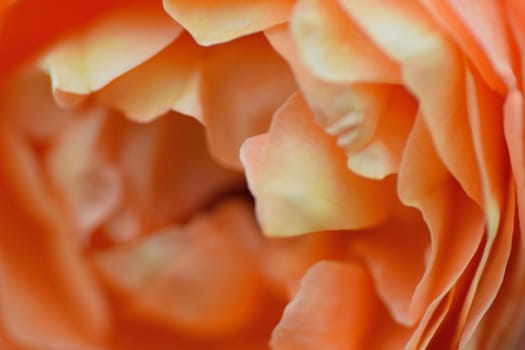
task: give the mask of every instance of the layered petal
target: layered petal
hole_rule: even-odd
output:
[[[162,9],[146,7],[136,7],[112,13],[91,24],[81,31],[62,41],[47,54],[43,62],[44,67],[49,71],[54,89],[66,93],[78,95],[87,94],[101,88],[122,74],[142,63],[156,54],[171,43],[181,33],[182,28],[165,14]]]
[[[258,32],[273,26],[287,21],[293,5],[293,0],[276,1],[268,0],[245,1],[241,0],[200,0],[188,2],[183,0],[163,0],[164,7],[168,13],[190,33],[200,45],[207,46],[225,42]]]
[[[365,179],[353,174],[347,170],[343,152],[336,144],[334,139],[328,135],[316,124],[301,95],[293,95],[275,116],[271,127],[262,145],[260,138],[254,142],[250,139],[244,146],[242,154],[252,192],[256,199],[258,218],[264,232],[269,235],[295,235],[323,230],[356,229],[380,224],[388,217],[392,199],[392,182],[387,180],[381,182]]]
[[[272,349],[278,350],[283,349],[360,349],[367,348],[398,349],[403,347],[410,330],[400,327],[391,321],[375,295],[372,281],[363,268],[357,264],[322,261],[313,266],[307,273],[301,283],[298,293],[286,308],[282,318],[273,333],[271,343]],[[382,330],[380,338],[376,335],[378,328]]]
[[[263,35],[254,35],[210,48],[203,62],[202,73],[202,91],[203,117],[209,140],[211,153],[215,156],[220,163],[235,169],[241,169],[239,157],[239,148],[246,138],[265,132],[275,111],[296,89],[294,78],[284,61],[271,47]]]

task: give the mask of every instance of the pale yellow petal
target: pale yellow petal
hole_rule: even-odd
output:
[[[257,215],[264,232],[268,235],[289,236],[324,230],[355,229],[379,224],[388,217],[393,193],[392,181],[372,181],[357,176],[347,169],[344,152],[337,146],[334,139],[327,134],[316,124],[301,95],[293,95],[275,115],[261,152],[257,155],[253,150],[253,145],[244,149],[245,153],[243,159],[248,169],[248,176],[255,175],[249,181],[256,200]],[[252,162],[258,171],[254,174]]]
[[[138,8],[118,11],[100,19],[62,41],[45,56],[42,63],[51,75],[53,88],[65,92],[77,94],[87,94],[101,88],[122,74],[142,63],[163,49],[181,33],[182,28],[160,9],[145,9]]]

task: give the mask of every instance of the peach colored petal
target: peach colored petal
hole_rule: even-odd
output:
[[[120,248],[98,253],[94,256],[95,262],[109,285],[129,295],[134,312],[180,330],[186,334],[205,338],[233,334],[244,328],[253,318],[257,312],[260,283],[260,276],[255,269],[254,262],[235,238],[238,230],[247,234],[245,225],[239,216],[246,214],[243,203],[233,201],[221,205],[209,214],[196,217],[187,227],[168,227],[142,240]]]
[[[454,344],[460,348],[464,348],[477,327],[481,319],[493,302],[502,283],[506,271],[510,253],[511,252],[515,220],[515,200],[514,196],[515,190],[514,182],[510,184],[507,198],[508,198],[503,220],[499,230],[493,239],[489,236],[485,245],[482,258],[478,265],[476,274],[470,286],[469,293],[462,301],[463,305],[462,312],[456,330],[456,338],[458,343]]]
[[[209,139],[211,153],[223,165],[240,170],[239,150],[242,143],[247,138],[266,131],[268,127],[274,112],[291,94],[296,88],[294,79],[287,65],[271,47],[263,35],[254,35],[225,44],[216,46],[209,49],[202,66],[202,91],[203,117]]]
[[[377,123],[377,127],[374,135],[368,144],[362,149],[347,153],[348,157],[347,164],[349,168],[357,174],[368,178],[377,179],[382,179],[387,176],[398,172],[402,154],[410,131],[414,121],[417,109],[417,104],[411,96],[403,89],[399,87],[393,87],[389,93],[389,97]]]
[[[291,0],[274,1],[270,0],[254,0],[250,1],[240,0],[194,0],[190,2],[183,0],[163,0],[164,9],[192,35],[199,44],[205,46],[226,42],[244,36],[258,32],[273,26],[287,21],[293,5],[295,1]]]
[[[7,77],[23,64],[27,62],[59,38],[63,36],[65,32],[77,30],[96,18],[104,14],[129,5],[139,3],[143,3],[147,0],[115,0],[111,1],[101,0],[95,0],[79,3],[66,0],[49,0],[44,2],[40,0],[17,0],[11,1],[11,5],[5,16],[0,32],[0,47],[10,54],[0,57],[0,80]]]
[[[387,181],[383,182],[373,181],[358,177],[347,170],[343,153],[337,146],[334,140],[316,124],[301,95],[296,94],[291,97],[276,114],[260,154],[254,154],[251,139],[247,141],[247,151],[241,151],[243,161],[248,171],[247,175],[254,174],[252,163],[259,164],[258,173],[249,181],[255,197],[257,215],[264,233],[271,236],[286,236],[326,230],[353,229],[372,226],[382,222],[389,215],[391,182]]]
[[[504,132],[510,159],[511,169],[516,182],[517,201],[519,217],[525,219],[525,144],[523,136],[525,132],[525,125],[523,120],[524,108],[523,97],[521,92],[517,90],[512,90],[509,94],[504,105]],[[525,233],[525,221],[520,219],[520,229],[522,238]]]
[[[437,299],[430,303],[417,328],[413,332],[409,340],[406,344],[404,349],[408,350],[427,349],[435,337],[437,332],[451,310],[453,298],[451,293],[449,293],[441,299]]]
[[[173,109],[181,113],[189,115],[202,121],[202,116],[199,87],[200,83],[199,71],[200,49],[187,34],[181,34],[175,42],[147,61],[116,79],[100,90],[98,97],[104,102],[123,112],[129,119],[140,122],[148,122]]]
[[[406,136],[410,128],[414,114],[414,106],[412,98],[399,91],[399,87],[388,84],[366,84],[358,83],[354,84],[328,83],[315,78],[302,63],[294,43],[288,33],[287,26],[281,25],[265,32],[272,46],[292,65],[297,81],[313,111],[316,121],[325,128],[326,132],[338,136],[338,143],[346,152],[348,156],[348,167],[359,175],[376,179],[380,179],[397,171],[402,150]]]
[[[407,87],[417,98],[437,151],[447,168],[459,182],[467,194],[478,203],[482,203],[480,190],[479,176],[464,104],[463,73],[462,63],[457,51],[421,8],[414,2],[395,1],[391,2],[360,0],[356,1],[340,0],[345,10],[386,53],[402,65],[403,79]]]
[[[525,143],[522,138],[525,132],[525,125],[523,121],[524,110],[523,93],[517,89],[512,89],[507,96],[504,105],[504,132],[510,159],[512,173],[515,179],[517,191],[517,198],[522,240],[525,234],[525,217],[525,150]],[[525,19],[525,7],[520,1],[507,1],[507,12],[509,16],[512,31],[516,40],[517,45],[521,49],[525,49],[525,25],[522,24]],[[522,71],[525,67],[525,58],[522,54],[521,61],[521,65]],[[522,85],[524,81],[523,75],[521,81]]]
[[[402,201],[419,209],[430,231],[431,244],[426,271],[416,289],[410,307],[410,312],[405,315],[404,322],[410,324],[419,319],[427,306],[433,301],[442,299],[459,277],[477,250],[484,233],[484,217],[475,203],[467,197],[458,185],[450,176],[439,159],[434,148],[428,132],[421,117],[418,117],[409,138],[401,164],[398,183],[398,193]]]
[[[372,277],[378,296],[386,306],[395,321],[401,324],[412,326],[414,322],[410,322],[410,305],[414,296],[415,289],[424,275],[427,263],[430,246],[429,232],[419,212],[414,209],[405,209],[393,219],[377,228],[360,232],[354,232],[349,240],[348,248],[352,255],[361,260],[366,267]]]
[[[525,325],[524,301],[522,297],[525,290],[525,281],[523,277],[525,270],[524,245],[519,242],[518,238],[520,234],[519,227],[515,224],[513,236],[516,244],[513,247],[502,285],[500,287],[496,298],[475,332],[468,345],[480,349],[511,348],[517,348],[518,340],[523,337],[522,330]]]
[[[242,175],[222,168],[211,158],[207,148],[204,127],[192,118],[174,113],[170,113],[148,124],[136,124],[114,116],[111,120],[111,124],[107,126],[102,141],[109,142],[118,139],[119,145],[115,147],[116,161],[125,177],[128,186],[126,203],[139,213],[145,219],[147,224],[157,227],[173,223],[185,222],[199,209],[207,206],[213,198],[229,191],[243,183]]]
[[[76,94],[87,94],[101,88],[119,76],[147,60],[171,43],[181,33],[182,28],[168,17],[161,9],[135,8],[116,12],[97,21],[81,31],[62,41],[46,55],[42,62],[51,75],[53,89]]]
[[[34,69],[26,69],[18,72],[4,87],[0,96],[0,113],[12,123],[18,127],[24,134],[39,142],[48,141],[56,135],[69,117],[70,113],[56,106],[51,92],[49,88],[49,79],[45,74]]]
[[[337,235],[337,233],[322,232],[290,238],[273,238],[265,239],[266,244],[263,250],[263,258],[261,261],[261,269],[269,280],[269,282],[276,292],[287,299],[296,294],[299,287],[299,282],[310,266],[320,260],[327,259],[333,259],[340,253],[342,237]]]
[[[389,96],[390,86],[383,84],[358,83],[354,84],[346,83],[331,83],[320,80],[312,75],[302,63],[294,41],[288,33],[288,27],[283,25],[267,31],[266,35],[274,48],[290,63],[300,87],[303,92],[307,102],[311,106],[316,121],[330,134],[338,136],[338,144],[348,153],[358,150],[368,143],[374,135],[379,117],[383,111]]]
[[[306,274],[302,281],[298,293],[285,310],[282,319],[273,332],[271,343],[272,350],[293,350],[324,349],[339,350],[372,348],[377,349],[399,349],[403,347],[409,332],[390,321],[381,306],[375,295],[372,282],[364,269],[358,265],[323,261],[313,266]]]
[[[462,50],[471,60],[492,89],[502,93],[516,85],[516,78],[510,43],[503,14],[501,2],[495,1],[474,2],[464,1],[436,0],[419,0],[447,33],[455,40]]]
[[[5,328],[14,342],[33,348],[82,348],[87,344],[98,344],[109,328],[109,319],[105,303],[76,250],[77,248],[69,225],[59,213],[59,209],[39,175],[42,171],[30,150],[14,129],[3,123],[1,129],[0,166],[0,190],[2,197],[0,215],[2,243],[0,247],[0,307]]]
[[[471,126],[474,144],[474,149],[480,170],[481,186],[482,184],[483,206],[487,219],[488,235],[494,235],[498,229],[500,216],[503,209],[509,175],[509,161],[503,131],[503,99],[488,89],[476,72],[468,70],[466,78],[467,102],[469,122]]]
[[[323,80],[333,82],[375,82],[396,83],[401,80],[399,67],[379,50],[353,21],[349,20],[335,0],[301,0],[295,5],[290,27],[294,39],[298,47],[300,58],[308,69],[317,77]]]
[[[54,141],[48,154],[46,161],[51,180],[58,191],[62,193],[67,204],[71,209],[76,222],[76,227],[80,235],[80,240],[85,240],[88,234],[105,221],[116,209],[123,195],[121,179],[115,168],[108,164],[106,160],[96,155],[96,144],[105,117],[102,112],[95,110],[71,122]]]

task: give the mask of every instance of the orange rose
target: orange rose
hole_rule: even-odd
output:
[[[0,206],[0,347],[8,349],[272,349],[495,349],[516,346],[525,323],[522,300],[525,260],[520,226],[525,214],[522,79],[525,9],[518,1],[472,3],[450,0],[391,1],[367,0],[269,0],[161,1],[131,0],[82,2],[18,0],[0,6],[0,90]]]

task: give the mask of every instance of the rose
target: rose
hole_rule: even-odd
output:
[[[51,76],[56,101],[76,111],[68,113],[53,111],[43,120],[34,120],[35,112],[23,113],[29,97],[22,96],[18,105],[12,95],[34,90],[36,97],[47,90],[30,71],[26,86],[22,70],[4,85],[5,143],[3,149],[6,204],[5,226],[18,233],[16,254],[3,253],[8,289],[3,302],[19,315],[4,310],[7,339],[35,346],[61,343],[67,346],[145,347],[140,341],[152,341],[152,328],[159,324],[194,338],[213,339],[228,348],[264,345],[266,336],[256,339],[239,325],[273,316],[255,311],[264,300],[295,294],[272,337],[273,348],[450,348],[466,346],[493,347],[514,342],[522,311],[518,302],[523,267],[514,193],[520,209],[521,97],[518,70],[521,4],[513,3],[483,5],[473,17],[466,6],[456,3],[335,1],[187,3],[166,0],[163,7],[179,24],[172,22],[160,8],[138,3],[129,8],[124,1],[117,9],[89,8],[108,11],[44,53],[44,66]],[[217,192],[237,186],[236,177],[213,164],[202,151],[192,158],[182,157],[187,147],[203,150],[197,125],[179,115],[167,115],[149,125],[137,126],[104,111],[110,106],[132,119],[146,123],[171,110],[191,115],[205,124],[212,155],[226,167],[239,170],[238,148],[247,137],[270,130],[245,142],[241,156],[256,204],[259,222],[266,235],[313,235],[291,238],[289,243],[260,241],[245,203],[228,200]],[[86,273],[77,246],[59,232],[74,232],[103,284],[117,304],[108,311],[96,283]],[[39,227],[50,235],[44,248],[24,249]],[[261,34],[247,35],[264,29],[268,41],[288,62],[301,90],[288,98],[295,88],[291,74]],[[217,208],[184,224],[208,198],[218,198]],[[191,345],[158,333],[153,347]],[[59,277],[50,284],[60,293],[49,293],[38,278],[40,270]],[[296,293],[296,282],[306,266],[323,257],[333,260],[313,265]],[[187,171],[187,176],[158,163],[175,149],[172,166]],[[67,317],[90,323],[98,327],[67,327]],[[206,167],[206,187],[190,179]],[[120,243],[149,232],[153,235],[121,247]],[[22,56],[40,46],[13,47]],[[179,131],[188,142],[168,142]],[[216,254],[223,265],[199,258]],[[64,297],[64,312],[57,312],[57,297]],[[79,301],[90,301],[91,311],[78,308]],[[81,290],[68,288],[72,276],[80,276],[75,283]],[[12,71],[15,60],[5,60],[1,66]],[[241,229],[232,223],[242,219],[250,229]],[[240,307],[230,313],[219,301]],[[58,31],[38,38],[46,44]],[[129,322],[144,322],[138,333]],[[286,21],[293,5],[291,23],[269,28]],[[219,237],[208,236],[211,229],[223,232]],[[28,297],[27,285],[39,291]],[[492,23],[488,34],[480,23]],[[16,10],[7,21],[16,24]],[[212,13],[203,24],[202,12]],[[107,313],[115,314],[115,322],[108,321]],[[30,198],[21,184],[32,189]],[[212,250],[207,239],[220,249]]]

